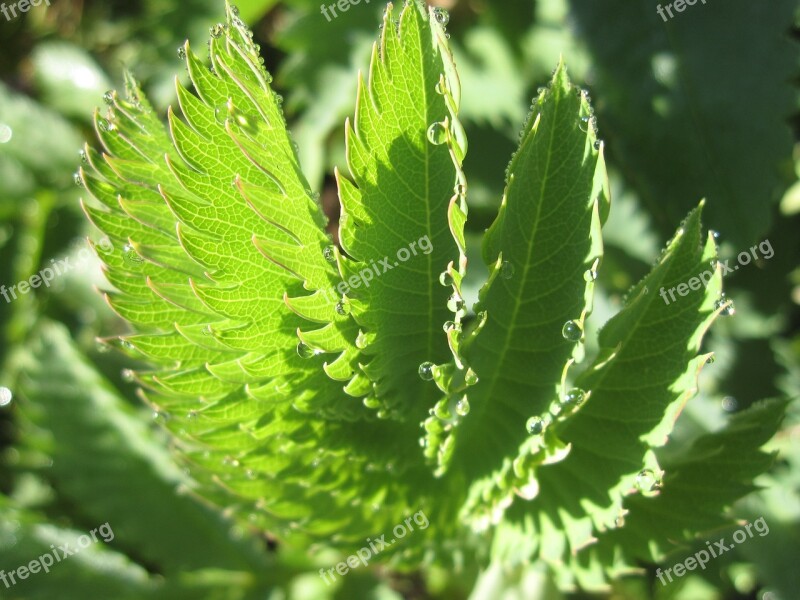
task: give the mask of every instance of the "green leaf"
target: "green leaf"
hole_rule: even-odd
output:
[[[592,280],[585,275],[595,269],[601,253],[600,222],[607,212],[609,199],[603,158],[591,126],[591,109],[584,95],[568,81],[565,67],[559,64],[550,87],[536,99],[521,138],[521,144],[510,165],[506,190],[497,219],[484,237],[483,257],[490,270],[489,281],[480,293],[479,318],[485,310],[485,323],[463,342],[464,360],[480,379],[473,387],[455,386],[447,390],[450,396],[466,394],[471,409],[440,444],[439,457],[442,469],[451,454],[454,468],[467,473],[475,480],[467,510],[471,517],[484,521],[487,513],[493,513],[495,522],[503,512],[497,509],[513,497],[516,477],[510,473],[510,460],[529,436],[525,424],[530,417],[546,413],[559,394],[558,386],[568,360],[577,351],[575,341],[563,338],[562,330],[566,323],[574,321],[579,329],[590,307]],[[438,430],[435,417],[429,420],[430,445],[436,444]],[[531,376],[530,365],[535,365],[535,376]]]
[[[395,25],[391,8],[386,11],[380,46],[374,46],[368,83],[359,78],[356,118],[347,125],[348,164],[353,182],[337,174],[342,211],[339,238],[347,256],[340,262],[343,279],[348,282],[373,270],[376,279],[366,286],[354,286],[348,294],[352,301],[352,315],[359,326],[373,337],[362,352],[369,361],[363,368],[376,386],[376,396],[387,409],[399,409],[406,420],[419,423],[430,406],[433,389],[422,381],[417,373],[422,362],[443,363],[449,356],[447,339],[440,328],[453,317],[447,306],[451,290],[436,281],[449,264],[459,263],[459,223],[464,224],[464,198],[454,190],[465,150],[462,129],[456,118],[460,94],[457,79],[449,73],[451,59],[444,40],[444,31],[434,22],[429,28],[421,7],[412,2],[401,11],[399,23]]]
[[[732,416],[723,429],[703,436],[661,465],[665,471],[662,488],[656,497],[628,496],[625,502],[624,527],[607,531],[600,536],[597,544],[586,551],[607,566],[619,560],[632,565],[638,560],[659,562],[679,544],[692,541],[700,534],[732,524],[725,514],[736,500],[757,489],[753,481],[774,463],[774,454],[759,450],[779,429],[787,405],[786,401],[765,401]]]
[[[340,178],[345,209],[341,238],[349,257],[337,252],[324,231],[325,219],[302,174],[274,91],[244,24],[229,8],[227,25],[213,28],[210,49],[212,72],[184,45],[188,70],[196,95],[177,86],[182,119],[170,110],[168,131],[162,126],[136,83],[128,79],[127,100],[114,94],[108,115],[94,117],[104,154],[89,151],[80,177],[96,202],[85,202],[86,215],[111,239],[115,251],[98,250],[114,289],[106,294],[110,307],[135,326],[137,333],[107,342],[157,367],[134,375],[146,399],[166,427],[181,440],[183,453],[206,497],[248,523],[300,544],[325,537],[334,544],[370,536],[379,522],[387,530],[418,510],[431,510],[423,495],[436,484],[420,457],[417,428],[426,411],[423,384],[415,372],[426,358],[443,359],[450,353],[441,326],[447,317],[447,290],[435,283],[439,272],[460,255],[448,220],[461,208],[453,191],[461,148],[455,113],[457,81],[444,96],[434,90],[449,71],[443,33],[415,3],[402,11],[399,34],[388,12],[380,60],[375,52],[371,92],[365,86],[352,137],[351,160],[355,184]],[[407,247],[407,261],[344,297],[339,283]],[[447,120],[454,132],[450,142],[436,147],[427,141],[428,127],[435,121]],[[374,355],[410,331],[418,331],[406,345],[407,356]],[[393,202],[403,201],[408,209],[401,220],[384,206],[389,191]],[[376,123],[374,109],[386,106],[396,113]],[[404,424],[376,421],[374,409],[383,406],[377,415],[403,418]],[[383,304],[391,296],[399,312],[391,315]],[[390,414],[388,406],[406,407]]]
[[[720,270],[710,266],[717,256],[712,234],[702,246],[700,209],[694,210],[679,229],[651,272],[630,291],[623,308],[599,332],[600,354],[576,380],[574,385],[587,393],[586,403],[569,419],[555,425],[555,435],[569,448],[564,460],[538,468],[536,477],[540,492],[531,503],[516,502],[507,514],[521,535],[538,537],[538,548],[531,549],[544,558],[557,563],[591,543],[597,532],[620,526],[624,497],[638,491],[649,494],[662,475],[653,448],[664,444],[683,405],[696,391],[696,376],[708,357],[697,355],[703,335],[715,317],[730,304],[718,302],[721,280]],[[669,290],[707,271],[710,277],[707,286],[665,303],[663,293],[669,297]],[[506,541],[499,546],[497,552],[518,554]],[[559,573],[569,579],[568,571]]]
[[[136,600],[149,597],[155,586],[147,571],[123,555],[109,548],[102,542],[83,548],[78,555],[63,557],[64,563],[58,562],[51,556],[54,566],[47,572],[30,573],[25,580],[9,579],[9,574],[22,566],[27,566],[34,560],[68,544],[71,551],[79,548],[78,538],[88,532],[55,526],[47,521],[44,516],[20,509],[3,496],[0,496],[0,573],[5,574],[6,582],[2,586],[4,597],[48,600],[55,597],[73,600],[89,597],[101,597]]]
[[[32,354],[22,366],[21,390],[27,401],[21,402],[26,447],[48,455],[53,465],[41,473],[51,480],[62,496],[81,508],[82,514],[99,523],[109,522],[120,542],[131,545],[129,551],[169,572],[207,568],[230,569],[266,569],[267,561],[245,545],[230,541],[230,524],[190,496],[194,484],[176,465],[145,425],[125,404],[72,344],[65,328],[45,323],[31,342]]]
[[[740,249],[747,248],[769,229],[773,203],[778,201],[786,185],[780,175],[781,163],[791,159],[792,140],[787,118],[797,107],[791,81],[796,77],[800,46],[788,35],[797,6],[790,0],[782,0],[768,4],[741,0],[701,3],[662,19],[651,2],[632,6],[623,0],[605,0],[598,2],[573,1],[570,5],[597,69],[595,93],[604,99],[599,115],[609,132],[609,142],[665,236],[699,198],[707,197],[707,221]]]

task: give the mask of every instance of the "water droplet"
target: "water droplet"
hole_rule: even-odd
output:
[[[448,131],[446,125],[441,122],[436,122],[431,125],[427,131],[427,136],[430,143],[434,145],[440,145],[446,143],[448,135]]]
[[[135,250],[131,244],[126,244],[123,249],[124,255],[125,260],[132,263],[136,264],[140,264],[144,262],[144,260]]]
[[[185,60],[187,57],[186,49],[184,45],[182,45],[178,47],[177,52],[178,58],[181,60]]]
[[[9,405],[13,399],[13,395],[10,389],[6,387],[0,387],[0,407],[4,407]]]
[[[578,322],[574,320],[570,320],[565,323],[562,329],[562,336],[566,339],[573,342],[577,342],[581,340],[583,333],[582,329]]]
[[[245,475],[248,479],[253,480],[257,479],[256,478],[256,474],[254,470],[250,469],[246,470]],[[255,515],[250,515],[253,516]]]
[[[230,10],[231,14],[235,17],[238,17],[240,13],[238,6],[234,5],[230,5]]]
[[[441,273],[439,277],[439,281],[442,286],[449,287],[453,285],[454,281],[452,276],[448,269]]]
[[[114,92],[113,90],[109,90],[104,93],[103,98],[104,103],[108,105],[112,105],[114,102]]]
[[[241,464],[239,460],[229,455],[228,455],[223,458],[223,461],[222,461],[224,465],[236,468],[240,466],[240,464]]]
[[[515,268],[513,264],[508,261],[503,261],[501,266],[501,270],[500,274],[502,278],[507,280],[512,278],[515,272]]]
[[[234,110],[232,113],[233,121],[243,130],[251,134],[257,133],[258,123],[257,119],[238,110]]]
[[[470,368],[468,368],[465,374],[465,382],[467,386],[471,386],[476,384],[479,382],[479,378],[477,374]]]
[[[717,240],[720,238],[720,234],[719,232],[715,230],[711,230],[711,234],[714,239]]]
[[[450,18],[449,13],[445,9],[438,7],[433,9],[433,14],[437,22],[443,26],[446,26],[449,22]]]
[[[526,428],[529,434],[534,435],[540,435],[544,430],[545,424],[544,419],[538,416],[530,417],[526,423]]]
[[[221,37],[225,30],[225,25],[221,23],[217,23],[210,28],[210,34],[212,38],[217,38]]]
[[[597,280],[598,275],[597,271],[593,269],[588,269],[584,274],[584,279],[587,283],[589,282],[593,282]]]
[[[155,410],[152,415],[153,420],[156,421],[165,421],[169,420],[169,414],[163,411],[159,410]]]
[[[196,420],[198,416],[198,412],[195,410],[191,410],[187,413],[186,418],[189,420]]]
[[[88,159],[88,155],[84,148],[79,151],[79,153],[80,159],[82,164],[88,164],[89,160]]]
[[[639,491],[644,492],[650,492],[660,488],[660,482],[659,478],[653,470],[649,469],[645,469],[636,475],[636,486]]]
[[[584,133],[588,132],[590,118],[587,116],[583,116],[579,121],[579,129]]]
[[[459,183],[455,186],[454,190],[455,194],[459,196],[465,196],[467,192],[467,187],[464,183]]]
[[[135,377],[135,373],[132,370],[128,369],[123,369],[121,372],[121,377],[123,381],[128,382],[133,382]]]
[[[735,397],[731,396],[727,396],[722,399],[721,405],[723,409],[727,412],[735,412],[738,407],[738,401]]]
[[[726,295],[723,293],[715,303],[714,308],[716,310],[722,309],[720,313],[721,316],[731,316],[735,314],[735,308],[734,304],[732,300],[727,299]]]
[[[567,392],[564,396],[561,401],[562,405],[569,406],[575,406],[579,405],[584,402],[586,396],[585,392],[581,389],[577,388],[573,388]]]
[[[134,351],[135,349],[134,345],[129,341],[121,338],[120,342],[120,346],[124,349],[130,351]]]
[[[4,123],[0,123],[0,144],[8,143],[12,139],[13,135],[13,131],[11,127]]]
[[[712,268],[715,269],[719,263],[719,261],[715,258],[709,262],[709,263]]]
[[[303,342],[299,342],[296,347],[297,353],[300,357],[305,359],[312,358],[316,353],[312,348]]]
[[[466,396],[465,396],[456,403],[455,412],[460,416],[465,416],[469,414],[470,410],[470,405],[468,400]]]
[[[323,250],[323,256],[325,260],[331,263],[335,262],[336,258],[335,249],[333,245],[328,245]]]
[[[100,354],[107,354],[110,349],[108,345],[100,339],[95,339],[95,350]]]
[[[338,302],[335,307],[335,311],[341,316],[346,316],[350,314],[350,303],[344,298]]]
[[[80,171],[76,171],[73,175],[73,180],[74,184],[78,187],[83,187],[84,184]]]
[[[601,140],[595,140],[593,146],[595,150],[599,150],[601,148],[602,142]]]
[[[113,125],[107,120],[103,118],[98,118],[97,123],[99,129],[104,132],[108,132],[113,129]]]
[[[463,299],[458,294],[454,294],[449,297],[447,304],[447,307],[450,311],[455,313],[460,311],[464,309],[465,303]]]
[[[706,363],[707,364],[713,364],[715,361],[716,360],[714,355],[713,354],[707,358]]]
[[[420,364],[418,369],[418,373],[421,379],[425,381],[429,381],[433,380],[434,375],[433,374],[434,363],[427,361]]]
[[[435,87],[435,90],[437,94],[443,95],[447,92],[447,87],[443,79],[440,79],[437,83]]]
[[[226,104],[223,104],[215,107],[214,112],[215,120],[220,124],[224,125],[228,115],[228,109]]]

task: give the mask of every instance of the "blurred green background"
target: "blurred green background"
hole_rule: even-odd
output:
[[[500,203],[506,167],[532,96],[563,55],[572,79],[591,92],[610,167],[613,197],[611,218],[605,228],[606,250],[588,337],[620,306],[622,295],[646,271],[686,212],[706,197],[705,225],[719,232],[722,259],[736,265],[736,255],[767,239],[774,251],[725,278],[726,293],[735,301],[736,314],[717,323],[705,344],[717,358],[702,374],[701,391],[680,417],[674,438],[688,441],[723,424],[726,415],[770,397],[796,398],[800,389],[800,112],[800,8],[790,0],[711,0],[688,7],[664,23],[652,1],[596,0],[445,0],[434,3],[450,11],[449,33],[462,79],[462,119],[467,130],[472,282],[482,277],[478,242]],[[110,311],[94,288],[105,286],[98,265],[90,261],[40,288],[0,305],[0,569],[11,569],[108,521],[116,532],[113,542],[94,546],[68,563],[6,590],[0,583],[0,598],[560,598],[544,568],[443,571],[429,566],[414,574],[392,574],[378,569],[355,571],[340,588],[326,587],[315,572],[332,558],[275,546],[267,533],[240,529],[196,499],[190,478],[172,460],[167,437],[124,376],[124,358],[100,350],[94,338],[124,332],[125,324]],[[10,286],[69,256],[76,265],[90,230],[78,204],[82,191],[73,181],[83,140],[94,141],[91,118],[107,90],[121,87],[124,68],[133,71],[162,115],[175,96],[174,77],[187,78],[176,50],[187,36],[196,48],[205,43],[209,27],[223,17],[222,0],[140,0],[134,1],[52,0],[0,24],[0,284]],[[274,74],[306,174],[335,226],[338,210],[332,169],[345,167],[343,119],[353,114],[358,69],[365,71],[384,5],[363,2],[328,22],[317,0],[245,0],[238,3],[241,17],[253,27],[268,69]],[[800,410],[794,402],[781,433],[768,446],[779,453],[773,470],[755,483],[762,487],[735,506],[732,514],[748,521],[764,516],[771,533],[724,555],[706,569],[663,588],[652,575],[616,582],[609,598],[796,598],[800,587]]]

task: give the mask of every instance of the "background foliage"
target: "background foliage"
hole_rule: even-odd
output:
[[[736,303],[736,317],[719,321],[704,344],[717,358],[702,374],[700,392],[679,419],[672,445],[687,445],[720,428],[730,416],[767,397],[794,398],[800,390],[800,275],[797,231],[800,218],[798,84],[800,12],[790,0],[713,2],[688,8],[665,25],[650,2],[634,6],[620,0],[463,1],[438,3],[451,11],[449,30],[463,84],[461,115],[471,147],[464,166],[470,177],[469,246],[475,250],[501,199],[503,175],[532,96],[563,55],[572,79],[591,91],[607,152],[614,208],[604,230],[606,249],[588,331],[593,332],[618,310],[625,292],[644,275],[681,218],[705,196],[705,224],[719,232],[723,260],[769,238],[775,253],[773,258],[744,267],[725,279],[726,292]],[[21,598],[82,597],[246,598],[399,597],[559,597],[546,570],[537,565],[509,570],[494,564],[487,572],[454,574],[438,569],[394,578],[378,571],[354,571],[339,589],[326,588],[315,572],[335,562],[330,556],[295,556],[276,551],[271,540],[236,527],[194,497],[191,481],[166,450],[165,435],[121,372],[124,358],[95,346],[94,337],[126,331],[92,287],[102,284],[97,265],[89,265],[11,303],[0,300],[0,382],[14,397],[0,412],[0,568],[16,568],[49,547],[109,520],[117,534],[113,544],[99,546],[67,567],[13,590]],[[73,179],[82,139],[91,139],[91,117],[107,89],[121,87],[122,65],[135,73],[160,112],[174,99],[173,73],[181,66],[175,53],[187,35],[198,48],[223,11],[217,0],[113,2],[57,0],[0,26],[4,51],[0,62],[0,282],[9,285],[66,256],[77,257],[87,231]],[[338,217],[333,169],[344,169],[344,119],[354,111],[357,69],[366,70],[383,6],[362,3],[328,23],[315,0],[238,2],[242,18],[254,28],[263,56],[280,89],[304,169],[335,225]],[[800,412],[794,402],[779,434],[766,449],[780,452],[770,472],[754,482],[762,488],[736,505],[734,515],[749,520],[764,516],[771,531],[664,589],[651,577],[617,581],[614,597],[745,598],[770,592],[772,598],[791,598],[800,585],[794,562],[800,554]],[[468,305],[477,299],[477,289],[466,282]],[[718,446],[734,456],[736,444]]]

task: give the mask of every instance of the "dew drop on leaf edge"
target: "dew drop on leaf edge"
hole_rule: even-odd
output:
[[[302,358],[306,359],[311,358],[315,355],[315,351],[309,346],[303,342],[299,342],[296,349],[298,355]]]
[[[466,416],[470,411],[470,405],[468,400],[466,396],[462,397],[456,404],[455,410],[458,416]]]
[[[421,379],[425,381],[429,381],[433,380],[434,375],[433,374],[434,363],[427,361],[422,363],[421,363],[418,369],[418,373]]]
[[[577,321],[571,320],[565,323],[562,329],[562,336],[566,339],[573,342],[578,342],[581,338],[583,333],[581,328]]]
[[[561,401],[562,404],[568,406],[575,406],[579,405],[584,402],[586,396],[585,392],[581,389],[577,388],[573,388],[567,392],[564,396]]]
[[[450,18],[449,13],[444,9],[439,7],[435,7],[433,11],[434,16],[437,22],[443,26],[447,26],[449,22]]]
[[[341,316],[346,316],[350,314],[350,303],[344,300],[340,300],[335,306],[335,312]]]
[[[526,429],[530,435],[539,435],[543,432],[545,424],[543,419],[538,416],[530,417],[526,423]]]
[[[442,122],[435,122],[427,129],[427,137],[430,143],[434,145],[441,145],[447,142],[447,128]]]

